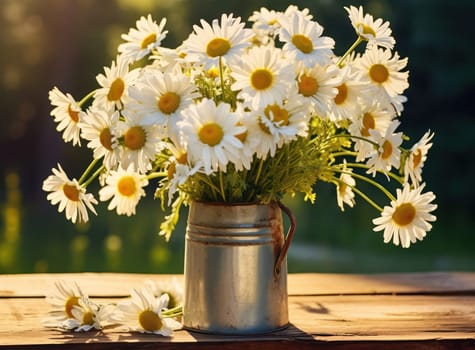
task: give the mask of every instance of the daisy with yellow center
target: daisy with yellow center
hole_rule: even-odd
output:
[[[168,309],[172,309],[179,306],[183,306],[184,296],[184,287],[182,282],[175,277],[171,277],[170,279],[154,280],[146,280],[145,284],[152,292],[155,297],[160,297],[164,294],[168,294],[169,300],[168,305],[164,306]]]
[[[370,156],[374,151],[374,145],[359,138],[371,139],[371,135],[370,131],[373,130],[377,131],[381,135],[385,134],[391,122],[395,117],[395,112],[391,109],[384,109],[377,101],[370,104],[361,103],[360,106],[362,108],[360,112],[353,117],[352,122],[348,129],[351,135],[358,137],[354,139],[354,148],[357,153],[356,161],[360,162]]]
[[[437,205],[431,203],[435,200],[435,196],[432,192],[422,193],[424,184],[416,188],[412,189],[407,182],[402,189],[397,189],[397,195],[395,200],[392,200],[390,206],[385,206],[380,217],[372,220],[375,225],[374,231],[384,231],[384,242],[387,243],[392,240],[395,245],[401,244],[402,248],[407,248],[413,243],[424,238],[427,232],[431,230],[432,226],[429,222],[435,221],[436,217],[430,213],[437,208]]]
[[[59,327],[65,321],[74,317],[72,311],[74,307],[79,305],[79,300],[83,297],[87,297],[76,283],[71,283],[61,280],[54,283],[54,290],[50,292],[46,295],[46,301],[54,308],[48,312],[49,316],[41,322],[46,327]]]
[[[355,30],[358,36],[367,41],[369,47],[376,46],[384,47],[391,50],[394,47],[395,41],[391,34],[390,23],[381,19],[374,20],[372,15],[368,14],[364,14],[362,5],[357,8],[355,6],[345,7],[345,9],[348,13],[351,23]]]
[[[112,62],[111,67],[104,67],[104,74],[100,74],[95,77],[101,88],[97,89],[94,96],[94,105],[102,106],[102,108],[107,108],[114,107],[121,109],[128,100],[128,89],[136,80],[139,74],[139,70],[136,69],[129,71],[129,66],[127,61],[120,56],[118,56],[116,61]]]
[[[395,104],[399,105],[405,100],[398,98],[409,85],[408,82],[408,71],[400,72],[407,66],[407,58],[403,59],[399,59],[399,55],[396,53],[392,54],[390,50],[379,49],[376,46],[365,51],[363,55],[355,60],[355,68],[361,72],[361,77],[363,82],[369,83],[370,90],[368,90],[367,95],[379,100],[384,103],[386,100],[388,104]],[[403,109],[399,106],[396,110],[400,111]]]
[[[281,101],[287,97],[289,91],[292,87],[293,77],[293,68],[291,62],[283,58],[281,50],[276,48],[267,47],[254,47],[245,54],[239,64],[231,65],[231,74],[235,81],[232,86],[232,90],[238,90],[238,98],[243,100],[243,104],[255,110],[277,102]]]
[[[239,125],[239,116],[235,113],[231,112],[230,106],[225,103],[220,103],[217,107],[213,100],[203,99],[200,103],[192,105],[183,112],[184,118],[178,125],[181,131],[181,144],[186,146],[188,156],[191,164],[199,162],[203,164],[203,170],[207,175],[218,170],[226,171],[226,167],[229,162],[235,162],[239,161],[239,151],[243,146],[241,141],[235,136],[245,132],[245,128]]]
[[[358,73],[353,70],[350,66],[344,66],[340,71],[341,82],[337,87],[338,92],[331,102],[331,107],[329,115],[330,120],[338,123],[344,120],[353,120],[355,115],[359,115],[361,107],[358,98],[366,85],[358,79]]]
[[[69,93],[65,94],[60,91],[56,86],[49,93],[49,100],[54,108],[51,112],[51,116],[54,116],[54,120],[57,124],[56,130],[63,133],[63,139],[66,143],[72,141],[73,145],[81,146],[80,139],[80,129],[79,124],[83,117],[82,118],[83,113],[79,105]]]
[[[75,179],[70,180],[62,168],[60,164],[58,164],[58,169],[53,168],[52,171],[54,173],[44,180],[42,189],[47,192],[51,192],[47,195],[47,199],[54,205],[58,204],[58,212],[62,212],[65,211],[66,218],[74,223],[79,222],[79,223],[89,221],[88,213],[88,209],[92,212],[97,215],[93,205],[98,203],[92,194],[87,194],[84,187],[80,186],[79,182]]]
[[[169,298],[168,294],[163,294],[159,297],[155,297],[152,291],[148,288],[144,288],[140,290],[134,289],[131,293],[131,298],[120,303],[118,306],[119,313],[115,315],[115,319],[119,322],[129,327],[131,331],[136,331],[142,333],[151,333],[168,337],[172,336],[173,331],[182,328],[180,323],[171,318],[163,317],[162,312],[167,309],[169,302]]]
[[[166,22],[166,18],[161,19],[160,24],[153,20],[150,14],[146,17],[142,16],[136,23],[136,28],[131,28],[127,34],[122,34],[122,38],[127,42],[119,45],[118,50],[121,55],[127,62],[132,63],[141,59],[151,53],[153,49],[160,46],[167,33],[164,29]]]
[[[355,203],[355,195],[352,189],[357,183],[351,175],[352,169],[346,167],[346,161],[343,162],[342,172],[337,182],[336,190],[337,194],[337,203],[341,210],[344,211],[344,204],[346,204],[352,208]]]
[[[400,159],[401,151],[399,148],[402,142],[402,132],[395,133],[396,128],[400,125],[400,121],[393,120],[383,136],[378,131],[370,130],[371,138],[379,145],[377,149],[369,158],[367,162],[368,169],[367,173],[375,176],[377,172],[381,172],[385,174],[390,171],[392,167],[398,169],[400,166]]]
[[[295,12],[291,15],[286,17],[280,17],[281,28],[279,32],[279,40],[284,43],[283,50],[290,57],[295,58],[298,62],[302,62],[306,67],[311,68],[316,64],[323,65],[328,64],[333,56],[334,40],[329,37],[321,36],[323,32],[323,27],[317,22],[309,20],[300,12]]]
[[[193,103],[193,98],[197,95],[193,93],[194,87],[189,76],[184,75],[179,71],[175,71],[163,73],[156,69],[147,71],[144,83],[131,88],[130,93],[132,100],[128,105],[128,108],[134,109],[136,112],[144,117],[144,123],[161,125],[169,130],[174,129],[173,133],[177,133],[176,124],[181,118],[181,112],[187,107]]]
[[[405,162],[404,173],[404,178],[406,183],[410,177],[412,184],[417,186],[422,180],[422,169],[427,157],[428,152],[432,145],[431,141],[434,135],[434,134],[429,131],[428,130],[418,142],[413,145],[407,158]]]
[[[69,330],[73,330],[77,332],[89,331],[93,329],[99,330],[103,328],[105,324],[109,321],[114,309],[113,305],[99,305],[93,302],[83,295],[82,297],[78,299],[78,304],[73,306],[71,312],[73,317],[68,319],[61,323],[60,327]]]
[[[235,59],[239,59],[244,50],[250,46],[250,40],[253,35],[252,30],[244,28],[245,23],[241,22],[240,16],[236,18],[231,15],[222,14],[220,21],[214,18],[211,25],[205,21],[201,20],[201,27],[196,25],[193,26],[194,31],[183,44],[181,49],[186,53],[185,60],[193,63],[198,62],[204,65],[205,69],[209,69],[213,66],[218,66],[220,61],[226,64]]]
[[[118,215],[126,215],[128,216],[135,215],[137,205],[141,198],[146,195],[144,188],[148,185],[148,180],[145,176],[133,170],[133,166],[130,166],[126,169],[119,167],[117,171],[111,170],[106,179],[106,185],[99,190],[100,201],[106,201],[111,200],[108,206],[109,211],[115,209]]]
[[[89,141],[86,147],[93,149],[93,155],[94,159],[104,158],[103,161],[104,166],[108,169],[116,168],[120,159],[120,150],[119,150],[117,138],[114,133],[119,120],[119,112],[112,109],[105,110],[92,107],[86,112],[86,116],[81,124],[81,137],[84,139]]]
[[[151,169],[151,163],[155,158],[156,154],[165,146],[162,140],[166,137],[166,130],[163,126],[152,124],[146,120],[142,115],[135,110],[127,109],[123,111],[125,119],[119,121],[116,130],[121,147],[120,161],[123,167],[127,168],[131,164],[135,170],[141,173],[144,173]]]
[[[342,83],[338,68],[332,64],[325,66],[316,65],[311,69],[301,66],[299,68],[297,76],[297,80],[298,92],[306,101],[310,103],[310,111],[322,118],[326,118],[330,112],[333,99],[338,95],[338,88]]]
[[[298,94],[294,91],[285,101],[268,105],[260,112],[258,112],[261,128],[263,128],[276,138],[278,148],[284,144],[296,139],[298,136],[303,137],[307,136],[308,124],[309,121],[308,106],[305,100]]]
[[[253,23],[252,28],[255,34],[260,38],[266,37],[267,38],[274,38],[276,34],[280,27],[279,18],[283,13],[273,10],[269,10],[265,7],[261,7],[259,11],[254,11],[248,20]],[[260,40],[261,42],[266,43],[264,40]]]

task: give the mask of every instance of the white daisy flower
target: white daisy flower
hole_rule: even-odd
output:
[[[382,108],[378,101],[373,101],[372,105],[360,104],[361,108],[362,108],[359,114],[354,116],[351,124],[348,129],[351,135],[364,138],[372,141],[370,130],[375,130],[381,135],[385,134],[391,122],[395,117],[394,111]],[[357,153],[356,161],[360,162],[370,156],[374,151],[374,146],[372,143],[359,139],[355,139],[354,149]]]
[[[374,231],[384,231],[384,242],[387,243],[392,240],[395,245],[401,244],[402,247],[407,248],[413,243],[424,238],[427,232],[431,230],[432,226],[429,222],[435,221],[436,217],[430,213],[436,209],[438,205],[430,203],[435,199],[435,195],[431,192],[421,193],[426,184],[423,184],[417,188],[412,189],[407,182],[402,189],[397,189],[397,196],[396,200],[391,201],[391,206],[385,206],[380,217],[372,220],[375,225]]]
[[[338,86],[342,83],[338,68],[334,64],[326,66],[315,65],[313,68],[300,67],[298,70],[297,85],[298,83],[298,93],[311,104],[311,111],[320,117],[325,118],[329,115],[332,102],[338,93]]]
[[[151,169],[151,163],[155,158],[157,153],[164,147],[163,138],[166,137],[166,130],[163,126],[151,124],[144,119],[142,115],[136,111],[124,110],[125,120],[120,120],[117,126],[116,131],[120,144],[124,147],[121,147],[121,162],[123,167],[126,168],[130,165],[139,172],[144,173]]]
[[[266,106],[260,114],[259,112],[260,118],[261,128],[267,128],[271,134],[275,136],[278,141],[279,148],[283,144],[296,139],[299,136],[303,137],[307,136],[309,118],[307,106],[304,99],[299,94],[295,93],[291,95],[284,101]]]
[[[262,121],[262,110],[245,113],[241,120],[246,129],[246,132],[237,137],[243,142],[243,147],[242,151],[243,155],[242,159],[245,160],[242,164],[245,169],[250,169],[254,153],[258,159],[266,159],[268,155],[274,156],[278,146],[279,140]]]
[[[401,152],[399,148],[402,142],[402,132],[396,133],[394,132],[401,122],[393,120],[383,136],[378,132],[374,130],[369,131],[373,139],[379,146],[376,152],[371,155],[366,164],[370,167],[366,173],[374,175],[379,171],[386,173],[390,171],[392,167],[399,168],[400,164],[400,158]]]
[[[376,96],[368,94],[372,99],[377,98],[383,100],[386,95],[389,99],[389,102],[393,102],[391,99],[403,93],[405,89],[409,86],[408,81],[408,71],[401,72],[407,65],[407,58],[399,59],[399,55],[395,52],[393,56],[390,50],[379,49],[376,46],[369,49],[360,57],[355,59],[354,67],[362,73],[361,77],[363,82],[368,82],[375,92]]]
[[[150,70],[143,81],[144,82],[130,89],[130,95],[133,100],[127,106],[135,110],[138,114],[142,115],[146,124],[157,124],[165,126],[168,130],[172,129],[176,129],[176,124],[181,118],[181,112],[186,108],[193,103],[193,99],[197,96],[193,92],[194,86],[191,82],[190,77],[176,71],[167,73],[163,73],[157,70]],[[172,131],[176,134],[176,130]]]
[[[136,21],[136,25],[137,29],[131,28],[127,34],[122,34],[121,38],[128,42],[119,45],[118,50],[122,57],[128,62],[134,62],[139,60],[151,53],[153,49],[159,47],[168,32],[163,30],[166,23],[166,18],[161,19],[160,24],[153,20],[150,14],[146,17],[142,16],[139,20]]]
[[[337,203],[341,210],[344,211],[344,204],[346,204],[352,208],[355,203],[355,195],[352,189],[356,184],[356,182],[352,176],[348,173],[352,173],[352,169],[346,167],[346,161],[344,161],[342,170],[344,171],[340,176],[336,187],[337,197]]]
[[[265,7],[261,7],[259,11],[254,11],[248,20],[253,23],[252,27],[255,32],[270,37],[274,37],[280,27],[279,19],[282,13],[274,10],[269,10]]]
[[[300,12],[295,12],[287,17],[282,16],[280,20],[281,28],[279,32],[279,41],[284,42],[283,51],[291,57],[295,57],[296,60],[303,63],[307,67],[312,68],[315,64],[324,65],[329,63],[334,54],[332,50],[335,43],[333,39],[329,37],[321,36],[323,32],[323,27],[317,22],[309,20]]]
[[[97,214],[93,205],[98,203],[92,194],[86,193],[86,189],[80,185],[76,179],[70,180],[58,162],[58,169],[53,168],[52,171],[54,173],[44,180],[42,189],[47,192],[50,192],[47,197],[53,206],[59,203],[58,212],[62,212],[65,211],[66,218],[74,223],[79,222],[79,223],[88,221],[88,209],[95,214]]]
[[[108,206],[109,211],[115,209],[118,215],[126,215],[128,216],[135,215],[137,205],[141,198],[146,195],[144,188],[148,185],[148,181],[146,177],[133,170],[133,166],[132,165],[125,169],[119,166],[118,170],[111,170],[106,179],[106,185],[99,192],[100,200],[103,201],[111,200]]]
[[[231,112],[230,106],[225,103],[220,103],[217,107],[212,100],[204,99],[199,103],[191,106],[183,112],[184,118],[178,125],[181,130],[181,143],[186,146],[189,159],[191,163],[202,162],[206,174],[210,174],[215,171],[220,170],[225,171],[228,162],[239,159],[239,149],[243,147],[241,142],[236,136],[245,131],[244,127],[238,125],[239,117],[236,113]]]
[[[252,109],[259,109],[282,100],[286,98],[291,87],[290,82],[294,82],[293,68],[291,62],[282,58],[282,54],[280,49],[266,46],[267,47],[253,47],[243,56],[240,64],[231,66],[231,74],[235,81],[232,86],[232,90],[239,90],[238,95],[238,99],[243,99],[244,106],[248,106]]]
[[[120,150],[118,146],[117,138],[114,133],[114,131],[117,126],[120,116],[119,112],[112,109],[105,110],[92,107],[86,112],[86,116],[81,124],[81,137],[84,139],[89,141],[87,147],[92,149],[94,159],[104,158],[103,163],[107,169],[116,168],[120,159]]]
[[[60,132],[63,131],[63,139],[66,143],[72,141],[73,145],[80,145],[80,129],[79,124],[82,118],[82,112],[80,107],[71,94],[67,93],[67,94],[62,93],[56,86],[49,93],[49,99],[51,103],[55,108],[51,111],[51,116],[54,116],[54,120],[57,124],[56,130]]]
[[[428,152],[432,145],[431,141],[434,135],[435,134],[428,131],[423,136],[419,141],[412,146],[410,153],[405,162],[404,173],[405,179],[406,183],[410,177],[411,183],[417,186],[422,180],[422,169],[427,157]]]
[[[42,324],[46,327],[59,327],[61,323],[68,319],[74,318],[72,311],[73,307],[79,305],[79,300],[83,297],[87,297],[80,288],[77,283],[68,283],[65,281],[62,280],[54,282],[55,289],[46,295],[46,300],[53,308],[53,310],[49,311],[49,317],[43,320]]]
[[[172,336],[174,330],[181,328],[181,324],[170,318],[166,318],[162,316],[162,311],[164,311],[169,303],[169,298],[168,294],[163,294],[157,299],[149,288],[145,288],[140,290],[132,290],[131,295],[131,299],[119,303],[118,308],[120,312],[115,316],[116,320],[128,326],[133,331],[137,331],[143,333],[151,333],[161,335],[168,337]]]
[[[231,15],[222,14],[220,21],[214,19],[211,25],[202,19],[200,28],[197,24],[193,26],[194,32],[190,34],[189,38],[185,40],[181,48],[184,53],[186,53],[185,60],[190,62],[204,64],[205,70],[218,65],[221,58],[225,64],[235,59],[240,59],[240,56],[245,49],[250,46],[250,40],[253,35],[252,30],[244,28],[245,23],[241,22],[240,16],[236,18]]]
[[[89,331],[93,329],[100,330],[109,321],[114,309],[113,305],[99,305],[93,302],[84,296],[78,299],[78,305],[74,305],[71,311],[73,317],[66,320],[61,323],[60,327],[69,330],[73,330],[76,332]]]
[[[104,74],[100,74],[95,77],[101,88],[97,89],[94,96],[94,104],[106,108],[114,107],[121,109],[128,100],[128,89],[136,80],[139,74],[139,69],[129,70],[128,62],[119,55],[116,60],[112,62],[111,67],[104,67]]]
[[[295,5],[289,5],[286,9],[282,15],[282,17],[288,17],[295,13],[299,12],[304,18],[308,20],[312,20],[313,18],[313,16],[308,8],[305,8],[301,10]]]
[[[392,33],[389,22],[385,22],[381,19],[374,20],[372,15],[368,14],[364,14],[362,5],[357,8],[353,6],[348,7],[344,7],[348,14],[352,24],[358,36],[359,36],[368,42],[368,46],[380,46],[389,49],[393,49],[396,40],[391,35]]]
[[[166,309],[171,309],[183,305],[184,299],[184,289],[183,284],[175,277],[170,278],[172,279],[167,279],[158,281],[146,280],[145,284],[152,292],[155,297],[160,297],[164,294],[167,294],[169,298],[168,305],[166,305]]]
[[[344,120],[351,120],[360,113],[361,106],[358,100],[365,85],[365,84],[358,80],[358,73],[352,70],[350,66],[346,66],[340,70],[340,75],[342,80],[341,84],[337,86],[338,92],[331,102],[331,107],[329,115],[330,120],[336,122],[340,122]]]

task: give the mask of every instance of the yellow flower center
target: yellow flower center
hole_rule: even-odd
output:
[[[317,80],[313,77],[305,75],[302,75],[298,83],[299,93],[304,96],[307,97],[313,96],[317,93],[319,86]]]
[[[364,24],[360,24],[356,27],[360,27],[361,26],[363,35],[364,34],[370,34],[374,37],[376,37],[376,34],[373,28]]]
[[[375,64],[370,67],[369,74],[371,79],[375,82],[381,84],[387,81],[389,77],[389,72],[385,65],[379,64]]]
[[[155,42],[156,40],[156,35],[155,33],[151,33],[143,39],[141,45],[141,49],[143,49],[147,48],[150,44]]]
[[[168,180],[172,180],[176,171],[176,164],[175,162],[171,162],[167,170],[167,176]]]
[[[68,111],[67,109],[68,114],[72,121],[74,121],[76,124],[79,120],[79,112],[71,109],[71,104],[68,105]]]
[[[147,331],[151,331],[151,332],[160,330],[163,326],[163,324],[159,316],[154,312],[150,310],[143,310],[139,315],[139,324],[141,325],[143,329]]]
[[[273,81],[273,73],[266,69],[258,69],[251,73],[251,85],[257,90],[264,90],[268,88],[272,85]]]
[[[313,51],[313,44],[311,40],[308,37],[301,34],[297,34],[292,36],[292,42],[297,49],[306,54],[307,54]]]
[[[180,104],[180,96],[174,92],[167,92],[160,96],[160,97],[157,104],[159,109],[159,110],[165,114],[170,114],[176,111]]]
[[[176,158],[176,160],[178,163],[183,165],[187,163],[187,154],[186,152],[180,155],[180,156]]]
[[[420,164],[422,160],[422,153],[420,149],[416,149],[418,150],[413,154],[413,167],[414,169],[418,167]]]
[[[64,194],[69,200],[74,201],[79,201],[79,196],[80,192],[79,191],[75,185],[64,184],[62,189]]]
[[[207,75],[211,78],[215,78],[219,77],[219,69],[217,67],[213,67],[209,69],[208,68]]]
[[[131,176],[124,176],[118,181],[117,185],[117,189],[120,194],[124,196],[129,197],[135,194],[137,189],[135,179]]]
[[[375,121],[374,116],[370,113],[366,112],[368,113],[364,113],[362,123],[363,123],[363,127],[361,130],[361,134],[366,137],[369,137],[370,135],[369,130],[375,128]]]
[[[125,85],[124,81],[120,78],[116,78],[112,83],[109,89],[109,91],[107,97],[109,101],[119,101],[123,94],[125,89]]]
[[[106,149],[110,151],[112,151],[112,138],[111,133],[109,128],[104,128],[100,133],[99,138],[101,145]]]
[[[383,153],[382,151],[381,158],[384,159],[388,159],[391,155],[393,151],[393,147],[391,143],[390,142],[386,140],[383,144],[382,149],[383,147]]]
[[[65,304],[65,312],[69,318],[74,318],[73,313],[72,315],[72,310],[75,305],[79,305],[78,301],[79,299],[79,298],[75,296],[72,296],[68,298]]]
[[[212,147],[215,146],[220,143],[223,138],[224,134],[223,130],[219,124],[215,123],[210,123],[203,125],[199,131],[198,135],[201,142],[208,145]]]
[[[206,48],[206,52],[208,56],[213,57],[223,56],[228,52],[231,47],[230,43],[227,39],[221,38],[214,38],[208,43]]]
[[[412,223],[416,216],[416,208],[410,203],[403,203],[396,208],[392,216],[392,219],[397,225],[402,226],[406,226]]]
[[[92,312],[88,311],[83,314],[82,325],[93,325],[94,323],[94,316]]]
[[[340,182],[338,190],[341,197],[344,197],[347,187],[346,183],[342,182]]]
[[[338,93],[335,97],[334,100],[337,105],[344,103],[348,95],[348,88],[346,84],[343,84],[337,87],[338,91]]]
[[[145,131],[142,127],[138,126],[136,126],[128,129],[124,136],[124,143],[126,147],[132,150],[136,150],[140,149],[145,145],[146,139],[146,135]]]
[[[264,113],[270,120],[271,118],[271,113],[273,117],[273,121],[278,125],[281,121],[280,126],[284,126],[289,124],[289,115],[288,111],[274,104],[275,105],[269,105],[265,108]]]

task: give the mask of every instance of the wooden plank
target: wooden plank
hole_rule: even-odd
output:
[[[396,344],[428,349],[428,344],[438,345],[437,349],[464,349],[475,348],[475,296],[391,295],[344,295],[340,296],[293,296],[289,298],[290,320],[293,325],[284,331],[263,335],[239,337],[209,335],[177,331],[171,339],[158,336],[130,333],[120,325],[110,325],[101,332],[76,333],[47,329],[42,326],[41,321],[47,314],[50,307],[43,299],[29,298],[6,298],[0,301],[0,348],[12,348],[16,346],[48,346],[47,349],[60,348],[67,345],[71,348],[80,348],[83,344],[89,349],[96,347],[115,349],[131,347],[144,349],[154,346],[166,349],[179,345],[183,349],[191,349],[192,345],[203,346],[207,344],[212,348],[227,349],[248,348],[258,346],[262,349],[284,349],[290,346],[326,348],[330,344],[332,348],[351,349],[368,348],[372,345],[380,349]],[[118,299],[97,299],[101,302],[116,302]]]
[[[384,294],[475,294],[475,273],[465,272],[432,272],[430,273],[379,274],[370,275],[336,274],[289,274],[288,279],[288,287],[289,295],[321,295]],[[101,297],[114,296],[120,297],[128,295],[131,288],[142,286],[145,280],[164,281],[173,278],[183,281],[183,275],[126,274],[116,273],[71,273],[66,274],[42,274],[0,275],[0,297],[40,297],[46,295],[52,290],[54,282],[58,280],[73,281],[77,282],[88,295]]]

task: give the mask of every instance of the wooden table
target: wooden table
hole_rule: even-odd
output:
[[[119,274],[105,273],[0,275],[0,349],[217,349],[270,349],[274,350],[294,348],[303,349],[475,349],[475,273],[451,272],[428,273],[363,275],[329,274],[291,274],[288,279],[289,289],[289,310],[291,325],[287,330],[265,335],[247,336],[220,336],[191,333],[184,330],[176,331],[172,338],[128,332],[119,326],[108,326],[104,330],[81,333],[67,332],[44,328],[40,322],[51,308],[43,298],[56,280],[76,281],[92,299],[101,302],[108,300],[127,297],[131,287],[141,287],[146,279],[158,280],[169,279],[171,275]]]

